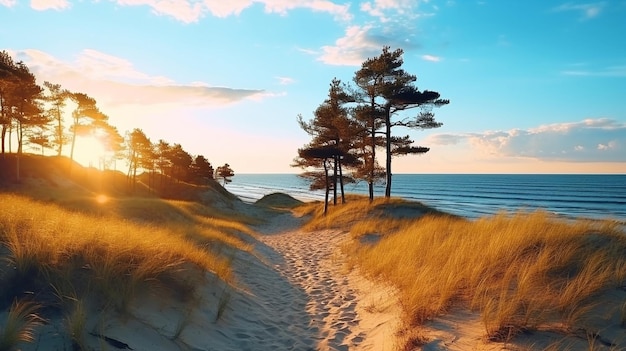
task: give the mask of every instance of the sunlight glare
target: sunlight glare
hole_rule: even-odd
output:
[[[105,155],[105,149],[102,143],[98,138],[90,136],[79,136],[76,140],[76,144],[74,152],[74,160],[80,164],[85,167],[93,167],[100,168],[100,164],[102,160]]]
[[[109,199],[108,196],[107,196],[103,194],[98,194],[100,195],[96,196],[96,202],[99,204],[103,204],[107,202],[108,202]]]

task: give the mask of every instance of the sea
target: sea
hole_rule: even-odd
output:
[[[420,202],[442,211],[472,219],[496,214],[500,212],[513,212],[542,210],[560,216],[571,218],[610,219],[626,224],[626,175],[552,174],[394,174],[392,186],[392,196]],[[324,191],[309,191],[309,183],[296,174],[237,174],[226,187],[228,191],[236,195],[244,201],[251,203],[271,193],[283,192],[303,201],[324,200]],[[362,182],[345,186],[346,193],[359,194],[367,194],[367,184]],[[375,186],[375,196],[383,196],[385,183]]]

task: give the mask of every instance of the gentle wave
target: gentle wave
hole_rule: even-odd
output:
[[[443,211],[471,218],[475,218],[500,212],[529,211],[540,209],[566,217],[608,218],[626,222],[626,175],[515,175],[397,174],[393,179],[392,196],[419,201]],[[227,189],[247,202],[253,202],[269,194],[276,192],[283,192],[304,201],[321,200],[325,197],[323,191],[310,191],[305,180],[295,174],[246,174],[235,176]],[[347,193],[367,194],[367,184],[362,183],[348,184],[344,187]],[[375,186],[375,196],[381,196],[384,192],[384,183]]]

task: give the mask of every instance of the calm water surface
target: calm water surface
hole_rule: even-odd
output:
[[[560,215],[570,217],[609,218],[626,222],[626,175],[496,175],[424,174],[398,174],[393,177],[392,196],[419,201],[443,211],[471,218],[494,214],[500,211],[509,211],[542,209]],[[253,202],[270,193],[283,192],[305,201],[323,200],[323,191],[310,191],[306,181],[294,174],[241,174],[234,177],[226,189],[248,202]],[[348,184],[345,188],[348,193],[367,194],[367,183]],[[384,195],[384,184],[377,186],[375,196]]]

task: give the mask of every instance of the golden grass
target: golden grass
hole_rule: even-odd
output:
[[[43,323],[43,320],[36,314],[40,307],[38,304],[29,301],[21,300],[15,300],[11,306],[5,321],[0,323],[0,350],[5,351],[17,350],[20,342],[32,342],[34,339],[34,331],[37,326]]]
[[[230,281],[231,277],[229,252],[233,250],[249,250],[250,246],[242,238],[246,232],[252,234],[245,226],[222,219],[212,219],[188,213],[187,204],[176,202],[166,202],[156,199],[119,200],[113,199],[99,204],[93,199],[97,206],[110,206],[98,214],[88,214],[68,210],[56,205],[37,202],[20,196],[3,194],[0,198],[0,254],[5,250],[7,263],[0,266],[0,285],[12,287],[4,291],[4,299],[19,295],[23,290],[48,291],[53,287],[55,295],[94,294],[103,297],[108,304],[121,308],[142,289],[157,283],[184,292],[192,289],[193,282],[184,281],[190,274],[179,274],[183,271],[200,269],[213,272],[223,280]],[[121,208],[130,209],[129,220],[114,213]],[[120,203],[136,201],[132,206]],[[232,233],[236,231],[241,231],[237,237]],[[171,209],[179,209],[171,214]]]
[[[405,206],[401,200],[377,200],[371,205],[365,200],[354,200],[343,207],[332,208],[326,217],[320,216],[310,204],[300,208],[301,214],[313,214],[307,229],[333,227],[350,229],[353,240],[344,248],[351,262],[371,277],[389,282],[398,288],[407,326],[419,325],[448,310],[454,304],[461,304],[481,312],[487,336],[493,340],[507,340],[521,331],[535,328],[545,323],[561,322],[566,330],[580,324],[594,305],[593,298],[606,289],[626,284],[626,236],[618,223],[606,221],[570,221],[558,220],[542,212],[510,214],[504,213],[474,221],[432,213],[416,219],[394,218],[378,215],[376,209],[391,204],[398,208]],[[377,240],[360,240],[373,235]]]
[[[430,208],[418,202],[410,202],[397,198],[386,199],[384,198],[376,198],[370,203],[367,197],[356,195],[346,195],[347,203],[334,206],[330,206],[327,214],[323,216],[323,203],[317,202],[307,202],[293,210],[294,214],[301,216],[310,216],[313,218],[302,228],[305,230],[314,230],[324,228],[351,228],[365,219],[377,221],[387,219],[401,222],[407,219],[414,218],[425,213],[444,214],[432,208]],[[403,218],[394,218],[394,213],[403,213]]]

